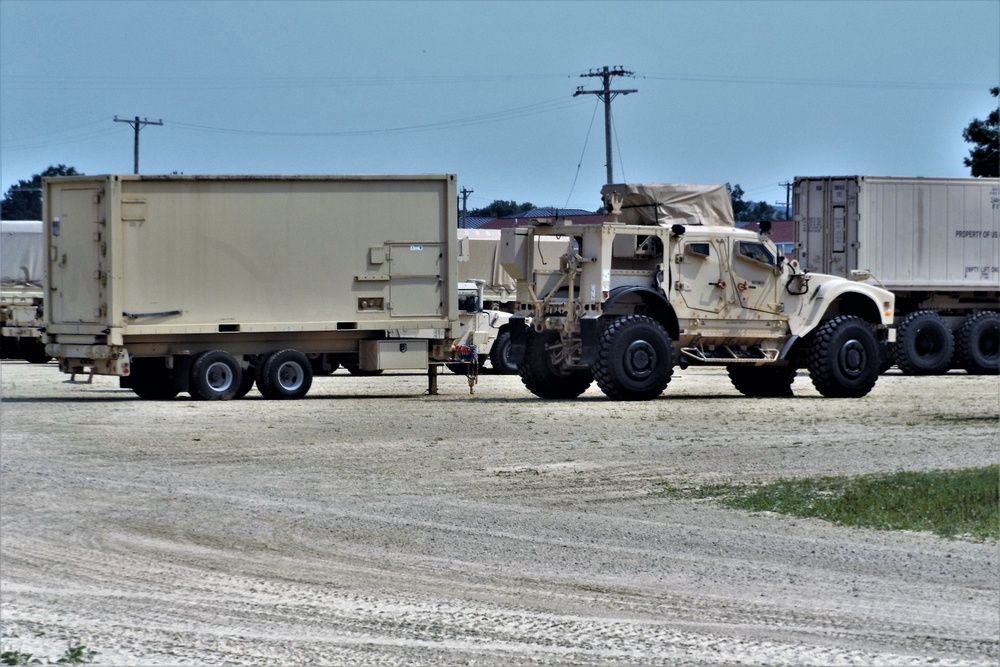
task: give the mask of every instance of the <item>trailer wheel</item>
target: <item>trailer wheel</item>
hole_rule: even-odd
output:
[[[663,327],[652,318],[642,315],[627,315],[616,318],[601,331],[598,358],[593,368],[594,377],[604,394],[612,399],[627,400],[650,400],[662,394],[671,379],[673,370],[673,350],[670,336]]]
[[[767,398],[774,398],[793,397],[793,392],[791,387],[796,375],[796,368],[792,366],[750,366],[739,364],[729,364],[727,368],[728,374],[733,385],[740,393],[748,397]]]
[[[379,375],[383,373],[383,369],[371,370],[362,370],[357,363],[345,363],[344,366],[350,375],[362,377],[373,376]]]
[[[49,362],[52,358],[45,352],[45,345],[40,338],[21,338],[18,342],[18,346],[22,358],[32,364],[44,364]]]
[[[517,365],[510,362],[511,336],[509,330],[505,329],[499,333],[495,340],[489,356],[493,372],[497,374],[511,375],[517,373]]]
[[[214,350],[205,352],[197,356],[191,364],[190,391],[192,397],[202,400],[229,400],[235,397],[241,385],[243,373],[239,363],[230,353],[220,350]]]
[[[993,311],[984,311],[968,316],[956,332],[956,354],[959,358],[959,367],[963,368],[970,374],[1000,374],[1000,313]]]
[[[559,350],[559,335],[555,332],[538,333],[532,329],[527,332],[524,358],[519,365],[518,369],[522,382],[531,393],[543,399],[567,399],[574,398],[584,393],[593,381],[593,377],[589,369],[580,369],[566,370],[556,363],[553,357]]]
[[[323,353],[313,357],[309,357],[310,363],[314,377],[321,376],[328,376],[334,373],[339,367],[339,362],[331,360],[328,354]]]
[[[856,316],[839,316],[822,324],[814,334],[808,350],[808,367],[813,384],[822,395],[829,398],[859,398],[869,393],[876,383],[881,360],[875,335],[868,323]]]
[[[296,350],[287,349],[274,352],[267,357],[258,375],[257,382],[258,389],[265,398],[285,400],[297,399],[305,396],[311,386],[313,375],[311,365],[306,355]]]
[[[931,375],[947,373],[955,345],[951,330],[941,317],[934,312],[925,310],[912,313],[903,318],[897,328],[897,341],[895,347],[896,363],[905,375]]]

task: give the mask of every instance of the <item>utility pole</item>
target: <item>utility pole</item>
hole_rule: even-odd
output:
[[[784,183],[780,183],[778,184],[786,189],[786,196],[785,207],[786,219],[791,219],[789,218],[790,210],[790,193],[793,186],[792,182],[786,182]]]
[[[629,89],[611,90],[610,86],[611,78],[615,76],[634,76],[633,72],[625,70],[620,66],[612,69],[605,65],[601,70],[596,71],[592,70],[579,76],[584,77],[600,77],[603,83],[602,90],[583,90],[583,86],[579,86],[575,92],[574,97],[584,94],[595,94],[605,103],[605,129],[606,151],[607,184],[613,183],[613,172],[611,130],[611,102],[616,96],[638,92],[637,89]]]
[[[116,115],[113,122],[120,122],[127,123],[134,128],[134,174],[139,174],[139,133],[142,127],[146,125],[163,125],[162,120],[158,121],[150,121],[146,119],[141,120],[137,115],[134,120],[120,119]]]
[[[461,217],[460,228],[465,228],[466,224],[467,210],[467,199],[474,191],[463,187],[461,191],[460,191],[462,199],[462,212]]]

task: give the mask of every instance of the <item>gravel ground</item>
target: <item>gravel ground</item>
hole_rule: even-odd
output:
[[[537,664],[997,665],[1000,660],[1000,554],[998,546],[910,533],[842,528],[819,521],[725,509],[712,502],[661,496],[661,483],[677,486],[983,465],[998,462],[998,377],[905,377],[890,371],[864,400],[824,400],[800,374],[794,399],[741,398],[720,370],[678,370],[663,398],[636,404],[610,402],[594,387],[576,401],[540,401],[526,392],[516,377],[483,375],[472,396],[463,377],[442,374],[439,396],[428,397],[424,375],[317,378],[308,398],[294,402],[265,401],[256,392],[233,402],[140,401],[109,377],[73,384],[54,367],[3,362],[0,425],[0,625],[3,649],[56,660],[70,643],[98,650],[96,663],[112,665]]]

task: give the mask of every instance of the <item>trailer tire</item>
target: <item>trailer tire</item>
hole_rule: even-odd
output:
[[[575,398],[584,393],[594,380],[589,369],[565,370],[552,363],[552,351],[550,347],[559,343],[559,335],[555,332],[538,333],[532,329],[527,332],[524,357],[518,367],[522,382],[529,391],[540,398],[547,399],[568,399]]]
[[[257,369],[252,365],[243,370],[242,378],[238,389],[233,398],[238,399],[244,398],[248,394],[255,384],[257,377]]]
[[[749,366],[741,364],[729,364],[727,368],[728,374],[733,385],[740,393],[748,397],[763,398],[784,398],[793,396],[792,384],[796,375],[796,368],[792,366]]]
[[[895,360],[901,371],[907,375],[931,375],[942,374],[948,371],[955,346],[951,330],[942,318],[935,312],[925,310],[912,313],[903,318],[897,328],[897,339],[895,347]]]
[[[808,351],[808,367],[811,379],[815,387],[825,398],[859,398],[869,393],[879,377],[880,356],[876,337],[869,324],[857,316],[839,316],[822,324],[813,335]]]
[[[497,374],[512,375],[517,373],[517,365],[513,363],[509,360],[511,347],[511,334],[508,329],[504,329],[498,335],[491,349],[489,358],[493,372]]]
[[[45,345],[40,338],[21,338],[18,342],[21,357],[25,360],[32,364],[44,364],[49,362],[53,358],[45,352]]]
[[[199,400],[230,400],[235,397],[242,381],[242,370],[238,361],[230,353],[220,350],[214,350],[200,353],[191,364],[190,375],[190,386],[189,391],[192,397]]]
[[[671,379],[673,370],[673,348],[669,333],[655,320],[645,315],[624,315],[616,318],[603,328],[600,335],[598,357],[593,367],[593,375],[602,392],[609,398],[617,400],[650,400],[662,394]]]
[[[271,353],[265,360],[258,374],[257,386],[262,395],[267,399],[290,400],[302,398],[310,389],[313,376],[311,364],[305,354],[296,350],[287,349]]]
[[[1000,313],[993,311],[983,311],[968,316],[956,332],[955,351],[958,358],[958,367],[965,369],[969,374],[983,375],[990,374],[1000,374]]]
[[[309,361],[311,366],[314,377],[332,375],[340,366],[339,362],[327,359],[328,355],[324,353],[313,357],[309,357]]]

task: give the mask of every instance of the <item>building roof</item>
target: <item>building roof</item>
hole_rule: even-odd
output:
[[[469,229],[478,229],[495,218],[480,216],[463,216],[459,213],[459,227]]]
[[[788,242],[794,242],[794,220],[772,220],[771,238],[775,243]],[[758,229],[758,221],[753,221],[747,222],[737,221],[736,226],[739,228],[748,230],[756,233]]]

